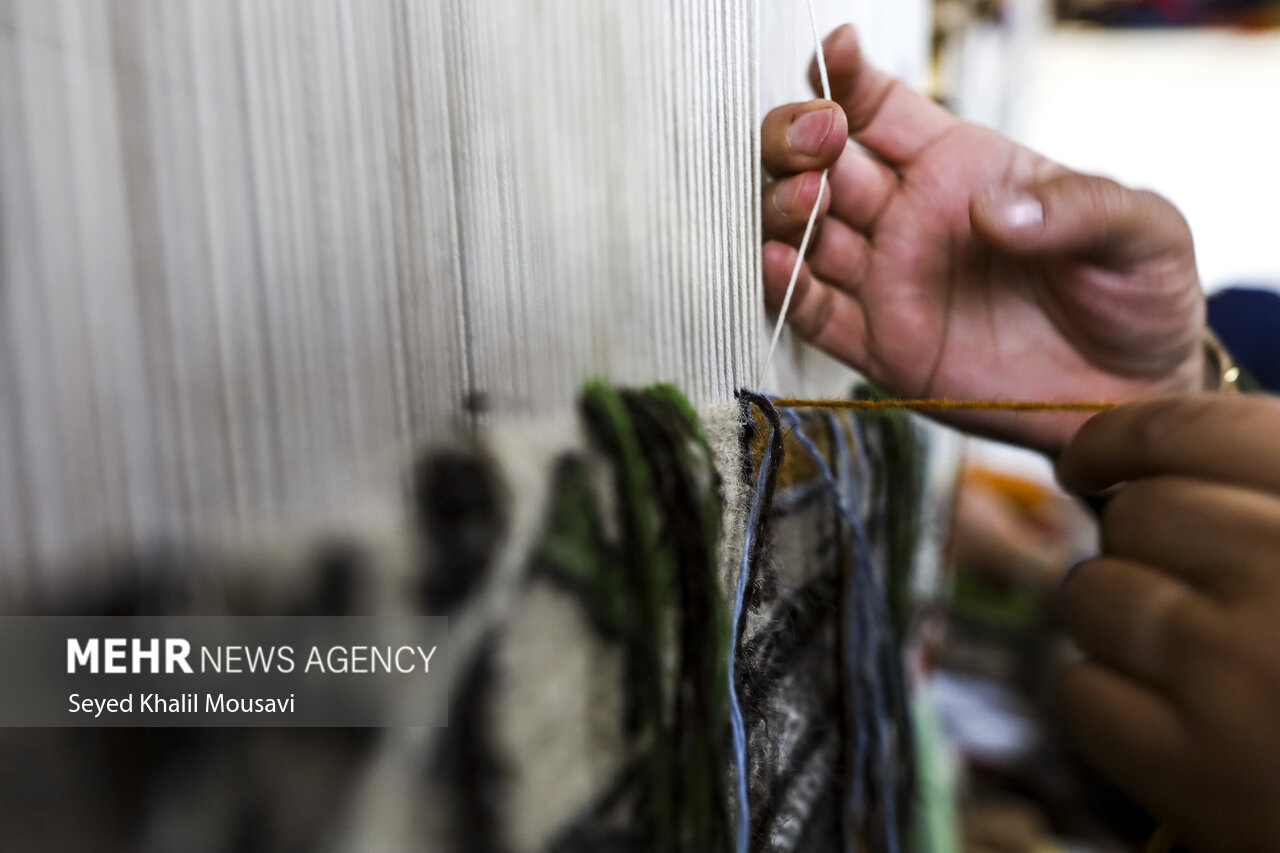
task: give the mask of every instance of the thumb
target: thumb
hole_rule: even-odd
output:
[[[976,237],[1010,253],[1031,254],[1057,253],[1090,255],[1120,262],[1138,262],[1178,246],[1190,246],[1190,231],[1184,219],[1171,203],[1152,192],[1130,189],[1109,179],[1070,172],[1032,185],[993,187],[973,197],[970,204],[970,221]]]

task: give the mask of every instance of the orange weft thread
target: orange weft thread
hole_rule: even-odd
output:
[[[1118,403],[1105,401],[993,401],[954,400],[944,399],[839,400],[833,399],[774,399],[775,406],[789,408],[802,408],[821,407],[837,409],[874,410],[895,409],[972,410],[1025,412],[1070,411],[1101,411],[1115,407]]]

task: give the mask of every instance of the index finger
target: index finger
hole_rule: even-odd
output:
[[[1174,474],[1280,493],[1280,399],[1264,396],[1244,396],[1203,393],[1160,398],[1120,406],[1098,414],[1084,424],[1058,460],[1057,477],[1067,489],[1080,493],[1097,493],[1119,483],[1143,477]]]

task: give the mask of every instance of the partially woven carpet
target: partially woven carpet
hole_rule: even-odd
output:
[[[0,839],[8,850],[455,852],[602,851],[762,851],[901,850],[911,807],[911,739],[901,652],[919,502],[919,444],[910,420],[883,414],[858,423],[848,413],[779,411],[754,394],[698,418],[678,390],[665,385],[637,391],[587,386],[572,422],[495,430],[484,440],[428,451],[413,465],[406,497],[325,534],[242,554],[205,548],[193,556],[153,555],[93,576],[113,578],[109,586],[63,591],[53,600],[11,603],[11,610],[67,612],[327,613],[421,611],[450,617],[449,727],[405,730],[105,730],[0,732],[0,799],[15,805],[0,818]],[[730,708],[742,712],[744,741],[735,748]],[[442,718],[444,706],[414,709],[426,726]],[[731,618],[741,592],[741,618]]]

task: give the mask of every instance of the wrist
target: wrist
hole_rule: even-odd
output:
[[[1158,396],[1203,393],[1207,391],[1233,393],[1240,374],[1232,358],[1214,335],[1205,327],[1196,341],[1190,346],[1184,360],[1157,380],[1136,380],[1114,379],[1102,382],[1095,396],[1121,404]],[[1065,412],[1058,415],[1048,439],[1037,448],[1054,460],[1071,441],[1076,432],[1095,413]]]

